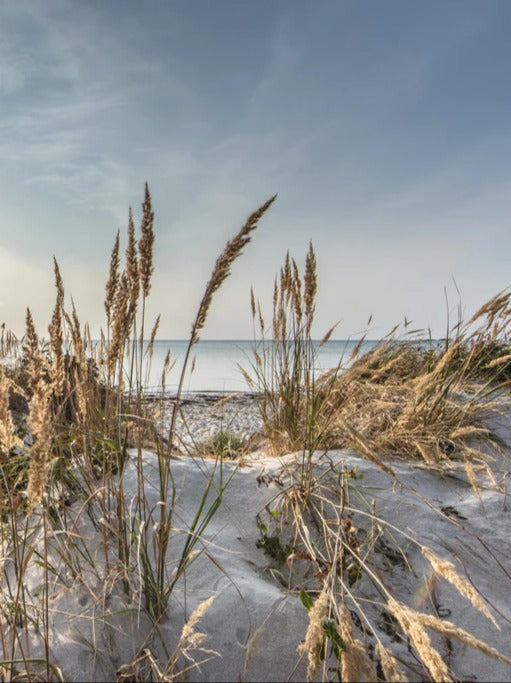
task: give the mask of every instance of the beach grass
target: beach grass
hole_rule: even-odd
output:
[[[319,449],[353,448],[375,462],[384,455],[417,459],[434,467],[454,459],[465,462],[469,471],[473,463],[484,464],[492,452],[499,454],[502,446],[485,424],[490,413],[499,409],[497,398],[510,385],[511,349],[509,338],[510,312],[510,293],[501,293],[488,302],[466,323],[460,321],[450,329],[444,342],[436,342],[419,330],[411,340],[406,330],[396,327],[369,351],[360,354],[363,338],[348,359],[340,359],[336,367],[318,376],[315,372],[317,351],[330,337],[334,328],[329,329],[317,346],[312,339],[311,330],[315,310],[316,276],[315,256],[311,245],[307,255],[303,280],[296,263],[288,254],[274,286],[272,323],[269,329],[272,337],[268,345],[255,345],[251,371],[244,373],[251,388],[262,393],[261,414],[267,447],[274,454],[303,450],[305,456]],[[260,336],[264,339],[267,327],[252,291],[251,310]]]
[[[130,208],[125,264],[121,271],[120,234],[114,240],[105,292],[106,328],[99,343],[94,343],[87,324],[81,325],[74,303],[66,308],[64,282],[57,262],[54,258],[56,299],[46,341],[37,332],[30,309],[26,313],[26,331],[21,343],[2,327],[1,350],[4,358],[15,356],[12,363],[0,368],[2,543],[4,557],[14,558],[4,566],[5,588],[2,601],[2,676],[11,680],[63,677],[51,658],[49,606],[52,574],[78,580],[92,592],[92,582],[103,582],[112,596],[119,594],[148,615],[156,628],[165,617],[172,591],[198,554],[196,546],[220,503],[229,477],[211,495],[214,474],[207,480],[195,515],[185,531],[176,530],[173,517],[175,490],[171,467],[173,437],[190,351],[199,338],[215,294],[230,273],[231,264],[240,256],[258,222],[274,201],[275,196],[251,214],[239,232],[230,240],[217,260],[194,320],[167,433],[160,434],[143,406],[143,387],[160,318],[153,323],[146,349],[146,300],[150,293],[153,269],[154,217],[149,189],[146,183],[139,240]],[[163,664],[139,652],[131,663],[120,666],[120,679],[126,680],[126,670],[149,668],[164,680],[174,679],[180,660],[190,658],[190,649],[197,649],[201,640],[195,630],[200,610],[191,616],[174,651]],[[142,446],[149,439],[153,445],[158,466],[157,501],[147,495]],[[43,574],[40,604],[27,600],[25,585],[30,558],[39,557]],[[130,447],[135,449],[137,493],[128,499],[123,484]],[[213,443],[218,464],[239,444],[231,438]],[[84,519],[97,532],[99,555],[88,547],[82,527]],[[180,534],[182,547],[175,567],[168,568],[168,545]],[[42,645],[30,647],[35,622]],[[71,512],[72,503],[81,500],[77,517]],[[56,553],[61,567],[52,566],[49,558]]]
[[[85,605],[92,604],[90,638],[80,635],[82,647],[115,665],[115,681],[184,680],[200,665],[221,654],[208,649],[198,625],[222,598],[206,597],[189,614],[171,645],[165,641],[164,628],[176,590],[186,590],[186,576],[199,557],[220,568],[205,537],[238,470],[227,461],[249,454],[247,440],[224,428],[189,454],[207,474],[191,517],[180,519],[174,464],[178,456],[175,439],[184,383],[194,345],[198,342],[215,296],[276,197],[272,197],[253,212],[217,258],[196,313],[165,432],[161,430],[146,403],[143,390],[160,322],[146,320],[146,302],[151,293],[155,233],[151,196],[146,183],[138,238],[133,213],[129,211],[126,251],[122,260],[120,232],[115,236],[105,291],[106,326],[97,343],[72,302],[69,307],[58,262],[54,259],[55,303],[47,337],[39,333],[27,308],[25,336],[20,341],[2,326],[0,377],[0,540],[2,551],[0,618],[0,677],[4,680],[66,680],[65,666],[53,653],[56,614],[52,607],[55,596],[74,592]],[[252,366],[243,370],[250,389],[257,391],[263,425],[259,438],[266,454],[277,456],[298,452],[297,463],[272,476],[279,491],[252,522],[260,531],[258,549],[274,563],[291,595],[300,597],[310,621],[297,650],[297,661],[305,660],[308,679],[373,680],[403,680],[412,672],[426,680],[454,680],[453,672],[426,629],[460,641],[505,663],[510,660],[456,625],[399,600],[387,587],[383,564],[391,558],[409,573],[406,548],[413,546],[436,575],[450,584],[493,624],[495,616],[452,559],[439,557],[428,544],[383,518],[371,504],[361,503],[358,471],[341,465],[318,469],[318,454],[349,447],[393,479],[392,458],[408,459],[435,472],[452,462],[461,462],[476,493],[478,470],[506,448],[487,425],[487,417],[500,409],[499,399],[511,384],[510,293],[498,293],[469,320],[450,327],[443,344],[420,344],[395,330],[370,351],[361,355],[359,344],[350,359],[340,358],[336,368],[318,376],[315,369],[316,345],[312,338],[319,275],[314,250],[310,243],[303,273],[288,254],[275,282],[271,323],[267,326],[253,290],[250,305],[257,336],[272,343],[255,344]],[[139,636],[123,657],[97,635],[97,629],[120,636],[119,620],[129,621]],[[382,637],[378,621],[384,615],[398,644],[408,642],[416,660],[413,666]],[[377,597],[369,607],[357,590],[368,583]],[[326,332],[319,345],[328,342],[336,326]],[[168,357],[162,370],[163,379],[172,364]],[[152,480],[146,475],[150,466],[156,474]]]

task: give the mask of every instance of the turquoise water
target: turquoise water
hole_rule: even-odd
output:
[[[184,385],[184,391],[245,391],[249,389],[238,367],[239,363],[250,373],[250,363],[253,358],[254,340],[201,340],[193,348],[189,369],[195,356],[194,372],[187,373]],[[171,361],[176,361],[166,380],[166,391],[172,392],[176,390],[182,365],[188,342],[180,340],[157,340],[154,346],[154,353],[146,387],[147,390],[155,390],[161,387],[161,376],[164,360],[169,348]],[[320,372],[336,367],[341,359],[346,363],[358,341],[330,340],[320,347],[316,342],[316,357],[315,370]],[[362,352],[367,351],[375,345],[377,341],[365,340],[361,348]],[[261,350],[261,342],[257,342]]]

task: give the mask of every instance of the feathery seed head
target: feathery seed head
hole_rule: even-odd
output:
[[[48,454],[50,449],[52,424],[51,415],[51,392],[52,386],[45,381],[44,377],[40,374],[32,395],[29,406],[29,413],[27,419],[27,424],[33,437],[34,441],[30,451],[30,462],[27,494],[29,515],[36,503],[41,500],[48,479]]]
[[[304,287],[305,291],[304,296],[305,312],[309,321],[309,328],[314,314],[315,306],[315,300],[317,289],[316,260],[313,248],[311,241],[306,259],[305,275],[304,280]]]
[[[29,356],[29,358],[34,358],[39,352],[39,342],[30,308],[26,308],[26,332],[24,337],[23,350],[25,354]]]
[[[214,293],[218,290],[230,273],[230,269],[233,263],[241,254],[243,249],[250,240],[252,231],[256,229],[259,220],[275,200],[278,195],[274,195],[249,216],[246,222],[239,232],[227,243],[222,253],[218,258],[202,299],[196,318],[192,327],[191,342],[196,343],[199,338],[199,332],[204,326]]]
[[[511,664],[511,659],[463,629],[462,629],[446,619],[441,619],[432,615],[421,613],[416,613],[417,617],[422,625],[432,629],[450,638],[452,637],[457,639],[463,643],[481,651],[488,656],[498,660],[509,665]]]
[[[119,270],[120,260],[119,256],[120,242],[120,232],[118,229],[112,252],[110,262],[109,277],[106,286],[106,296],[104,304],[107,318],[107,324],[109,325],[111,320],[112,306],[115,300],[119,279]]]
[[[126,337],[129,333],[131,322],[128,313],[128,308],[130,292],[129,280],[126,272],[123,272],[120,277],[113,308],[114,315],[113,320],[112,340],[108,352],[108,360],[109,368],[112,369],[120,357],[123,352]]]
[[[254,291],[252,286],[251,285],[250,296],[251,310],[253,319],[255,319],[256,313],[256,307]]]
[[[479,594],[469,582],[456,571],[454,564],[446,560],[440,559],[432,550],[425,546],[421,546],[421,551],[424,556],[430,563],[436,573],[441,576],[449,582],[465,597],[471,602],[474,607],[480,611],[498,628],[498,624]]]
[[[343,682],[350,683],[360,681],[378,681],[373,664],[368,654],[366,649],[361,642],[354,637],[352,617],[349,611],[345,604],[342,604],[339,613],[339,625],[340,635],[345,647],[341,655],[341,677]]]
[[[309,622],[304,641],[297,648],[298,653],[307,655],[308,660],[307,677],[307,681],[312,681],[316,670],[319,663],[319,659],[324,637],[324,622],[327,616],[329,600],[326,588],[324,588],[309,611]]]
[[[65,371],[64,362],[63,339],[62,320],[63,314],[64,292],[63,283],[58,264],[54,256],[54,263],[55,281],[57,292],[56,302],[52,318],[51,325],[49,326],[50,344],[52,350],[53,360],[51,368],[51,376],[54,389],[57,396],[61,395],[64,389],[65,383]]]
[[[140,287],[140,277],[137,250],[137,245],[135,237],[135,229],[131,207],[130,206],[129,213],[128,238],[128,245],[126,251],[126,269],[129,287],[129,298],[128,315],[129,321],[128,326],[130,327],[135,317]]]
[[[14,446],[22,447],[22,440],[16,434],[11,412],[9,408],[9,395],[10,383],[6,377],[3,368],[0,367],[0,448],[6,453],[10,451]]]
[[[430,639],[421,622],[418,613],[390,597],[388,603],[388,607],[401,626],[406,635],[409,636],[422,661],[432,676],[434,680],[449,682],[453,681],[447,666],[438,652],[433,646]]]
[[[380,658],[381,667],[385,676],[385,680],[400,683],[407,683],[408,679],[402,671],[393,655],[384,647],[379,640],[376,646],[376,650]]]
[[[160,315],[158,315],[154,324],[153,328],[151,332],[150,339],[147,348],[146,353],[148,356],[152,356],[153,352],[154,344],[156,336],[160,321]]]
[[[153,227],[154,219],[154,212],[152,211],[151,198],[147,182],[145,183],[145,196],[142,208],[141,237],[139,243],[140,265],[140,279],[142,288],[143,296],[147,297],[150,291],[151,283],[151,278],[153,271],[153,255],[154,233]]]
[[[292,262],[293,273],[292,278],[292,300],[294,309],[294,313],[298,326],[300,325],[302,317],[302,304],[301,281],[297,265],[293,257]]]

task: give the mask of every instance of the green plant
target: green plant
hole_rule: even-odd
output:
[[[246,451],[246,440],[237,434],[227,430],[222,430],[209,438],[199,446],[198,453],[203,456],[231,459],[239,458]]]

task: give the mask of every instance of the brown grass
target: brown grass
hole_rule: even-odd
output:
[[[130,330],[135,319],[140,290],[140,283],[139,262],[137,246],[137,242],[135,236],[135,227],[131,207],[129,213],[128,238],[128,243],[126,251],[126,273],[128,285],[128,306],[126,312],[126,317],[125,326],[127,330]]]
[[[10,393],[12,389],[12,382],[5,375],[4,369],[0,367],[0,448],[4,453],[8,453],[13,447],[22,448],[22,441],[16,434],[11,411],[9,405]]]
[[[379,655],[381,666],[386,680],[395,683],[407,683],[408,680],[401,669],[397,661],[390,651],[383,646],[379,640],[376,647],[377,654]]]
[[[33,438],[33,443],[30,449],[30,454],[27,495],[29,513],[36,504],[41,501],[47,484],[51,441],[53,429],[52,396],[53,385],[48,382],[44,374],[44,366],[40,361],[39,364],[35,363],[31,369],[33,391],[29,403],[29,413],[27,419],[27,425]]]
[[[360,451],[360,440],[378,457],[392,455],[413,457],[433,465],[455,458],[462,460],[486,460],[485,453],[473,447],[480,441],[488,445],[490,433],[484,426],[484,419],[494,406],[491,402],[478,400],[476,395],[468,399],[462,393],[464,386],[458,372],[451,373],[449,367],[458,348],[454,346],[444,353],[435,354],[409,344],[383,343],[358,359],[353,365],[332,382],[329,375],[319,379],[317,392],[325,394],[325,415],[320,417],[329,422],[322,445],[329,447],[353,447]]]
[[[343,682],[355,683],[358,681],[375,682],[378,680],[374,665],[369,656],[367,651],[367,647],[354,636],[353,621],[350,613],[345,604],[342,604],[339,609],[338,626],[344,647],[341,657],[341,678]]]
[[[276,454],[304,448],[310,450],[321,446],[325,425],[320,415],[326,414],[324,410],[324,399],[315,389],[315,367],[316,349],[311,337],[317,287],[316,257],[310,243],[305,263],[305,275],[301,278],[298,266],[288,253],[279,274],[274,283],[272,318],[272,340],[265,344],[266,327],[259,303],[251,290],[251,308],[254,325],[258,324],[263,344],[261,348],[255,344],[251,375],[241,367],[244,376],[251,388],[262,393],[261,412],[263,423],[263,433],[269,452]],[[327,334],[321,344],[329,339]]]
[[[305,449],[355,448],[374,461],[386,456],[412,457],[435,467],[455,458],[466,463],[467,475],[472,476],[474,462],[486,463],[489,453],[500,453],[499,443],[485,426],[486,417],[498,407],[491,399],[511,381],[510,313],[510,293],[501,293],[487,302],[467,323],[457,322],[443,345],[419,343],[412,338],[396,339],[397,327],[370,351],[360,355],[363,338],[347,363],[342,359],[337,367],[318,378],[313,371],[317,349],[311,337],[317,287],[316,258],[310,244],[302,284],[296,262],[288,254],[274,285],[272,330],[273,338],[268,347],[254,347],[253,375],[243,372],[251,387],[262,392],[263,435],[271,452],[278,454]],[[254,323],[258,317],[260,335],[264,339],[265,325],[259,304],[251,290],[250,306]],[[324,335],[320,345],[329,339],[334,327]]]
[[[457,572],[453,563],[446,560],[441,559],[427,547],[422,546],[421,551],[424,556],[430,563],[435,572],[449,582],[465,597],[470,601],[473,606],[481,612],[499,629],[498,625],[495,619],[488,609],[480,595],[469,582],[468,580],[464,578]]]
[[[113,303],[116,298],[117,290],[119,283],[119,272],[120,260],[119,256],[120,244],[120,231],[117,231],[111,255],[110,264],[109,277],[106,284],[106,294],[104,304],[107,321],[107,328],[109,331],[111,320]]]

